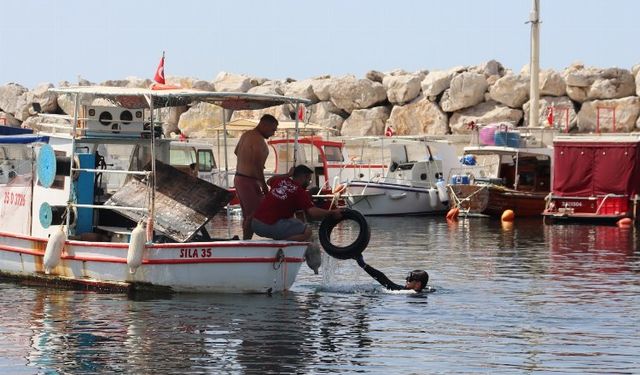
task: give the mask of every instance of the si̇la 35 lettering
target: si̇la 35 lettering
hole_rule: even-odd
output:
[[[179,257],[182,258],[208,258],[212,257],[214,251],[210,248],[181,248],[180,250]]]

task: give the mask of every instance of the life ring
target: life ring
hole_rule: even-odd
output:
[[[350,209],[342,209],[342,219],[337,220],[329,216],[322,221],[319,228],[318,235],[321,245],[329,255],[335,258],[343,260],[354,258],[363,252],[368,245],[370,238],[370,228],[365,218],[360,212]],[[345,220],[352,220],[356,222],[360,228],[358,236],[352,244],[343,247],[332,244],[330,238],[332,231],[339,222]]]

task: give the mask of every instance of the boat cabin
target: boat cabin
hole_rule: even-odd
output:
[[[603,135],[594,136],[559,136],[554,141],[554,160],[552,189],[544,213],[546,217],[555,219],[616,220],[625,217],[635,218],[640,188],[640,137],[636,135]]]

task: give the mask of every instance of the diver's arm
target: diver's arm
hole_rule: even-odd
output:
[[[362,255],[357,256],[359,257],[354,258],[357,262],[359,266],[363,269],[374,279],[386,288],[390,290],[403,290],[406,288],[401,285],[393,283],[385,274],[378,270],[370,266],[364,262]]]

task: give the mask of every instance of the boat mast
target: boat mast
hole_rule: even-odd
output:
[[[531,26],[530,63],[530,95],[529,118],[529,127],[539,127],[539,22],[539,0],[532,0],[533,8],[529,16],[529,22]]]

